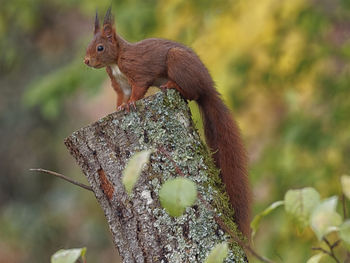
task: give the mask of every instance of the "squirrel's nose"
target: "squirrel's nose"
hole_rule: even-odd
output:
[[[84,61],[85,64],[88,65],[89,65],[89,58],[85,58]]]

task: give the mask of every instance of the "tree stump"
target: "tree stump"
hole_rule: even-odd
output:
[[[127,112],[123,111],[115,112],[82,129],[75,132],[64,141],[66,145],[84,172],[106,217],[113,236],[114,243],[125,263],[138,262],[203,262],[214,245],[230,238],[215,220],[215,216],[219,216],[231,230],[236,231],[236,227],[232,220],[234,212],[229,208],[226,195],[218,175],[219,173],[212,160],[209,152],[201,141],[192,121],[190,111],[187,104],[175,90],[167,90],[136,102],[137,110]],[[177,218],[170,217],[161,206],[158,197],[158,193],[162,183],[181,174],[194,181],[203,200],[198,200],[194,206],[187,209],[185,214]],[[127,194],[121,181],[122,173],[129,159],[134,153],[146,149],[153,149],[149,164],[144,168],[131,196]],[[244,251],[237,245],[232,244],[226,262],[247,262]],[[208,203],[213,208],[208,210]]]

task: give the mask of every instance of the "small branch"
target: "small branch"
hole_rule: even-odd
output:
[[[338,246],[341,242],[341,241],[339,238],[338,240],[334,242],[331,246],[332,249]]]
[[[331,245],[329,241],[324,237],[323,236],[323,240],[331,249]]]
[[[325,254],[326,254],[330,256],[332,256],[330,252],[320,247],[312,247],[312,250],[320,251],[324,253]]]
[[[335,247],[339,244],[340,240],[337,240],[335,243],[331,244],[324,236],[323,240],[327,245],[330,249],[330,250],[327,254],[331,256],[337,263],[340,263],[339,259],[335,256],[334,250],[334,246]]]
[[[238,238],[236,234],[225,224],[219,216],[214,215],[215,220],[222,229],[231,236],[232,240],[239,244],[240,246],[244,248],[248,251],[255,257],[262,262],[270,263],[274,262],[260,255],[255,251],[248,245]],[[172,162],[174,166],[176,171],[180,176],[185,177],[185,175],[174,160],[172,158],[170,154],[162,147],[158,147],[158,150],[165,155]],[[208,202],[198,193],[198,197],[201,202],[206,206],[208,210],[210,210],[214,212],[212,208]]]
[[[75,185],[87,190],[92,191],[92,188],[89,186],[75,181],[64,175],[53,171],[47,170],[40,168],[36,168],[38,169],[29,169],[30,171],[34,171],[46,173],[52,175],[53,175],[62,179]]]

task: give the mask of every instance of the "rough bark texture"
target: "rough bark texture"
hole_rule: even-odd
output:
[[[90,125],[75,132],[64,141],[66,145],[81,167],[94,191],[95,195],[105,214],[116,246],[124,262],[204,262],[205,258],[214,245],[230,238],[214,220],[214,212],[199,201],[192,207],[187,209],[185,214],[178,218],[172,218],[161,208],[158,198],[158,194],[161,184],[167,179],[179,176],[178,168],[184,174],[197,183],[199,191],[205,200],[214,206],[216,213],[221,214],[224,222],[235,231],[235,226],[232,220],[232,211],[228,209],[227,196],[222,193],[222,186],[218,178],[218,171],[214,166],[206,148],[201,141],[192,121],[190,111],[186,103],[175,90],[169,90],[144,99],[137,102],[137,110],[129,112],[115,112]],[[128,196],[121,181],[122,172],[129,158],[136,152],[146,149],[154,149],[150,162],[141,175],[137,183],[132,196]],[[242,248],[232,244],[228,258],[224,262],[246,262],[246,258]]]

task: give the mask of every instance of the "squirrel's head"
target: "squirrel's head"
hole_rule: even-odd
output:
[[[117,37],[116,32],[113,25],[114,21],[113,17],[111,14],[111,8],[109,8],[106,13],[103,24],[103,28],[100,28],[97,12],[96,13],[94,29],[94,36],[92,40],[87,48],[86,55],[84,59],[85,64],[91,67],[97,68],[101,68],[111,64],[115,64],[117,56]]]

